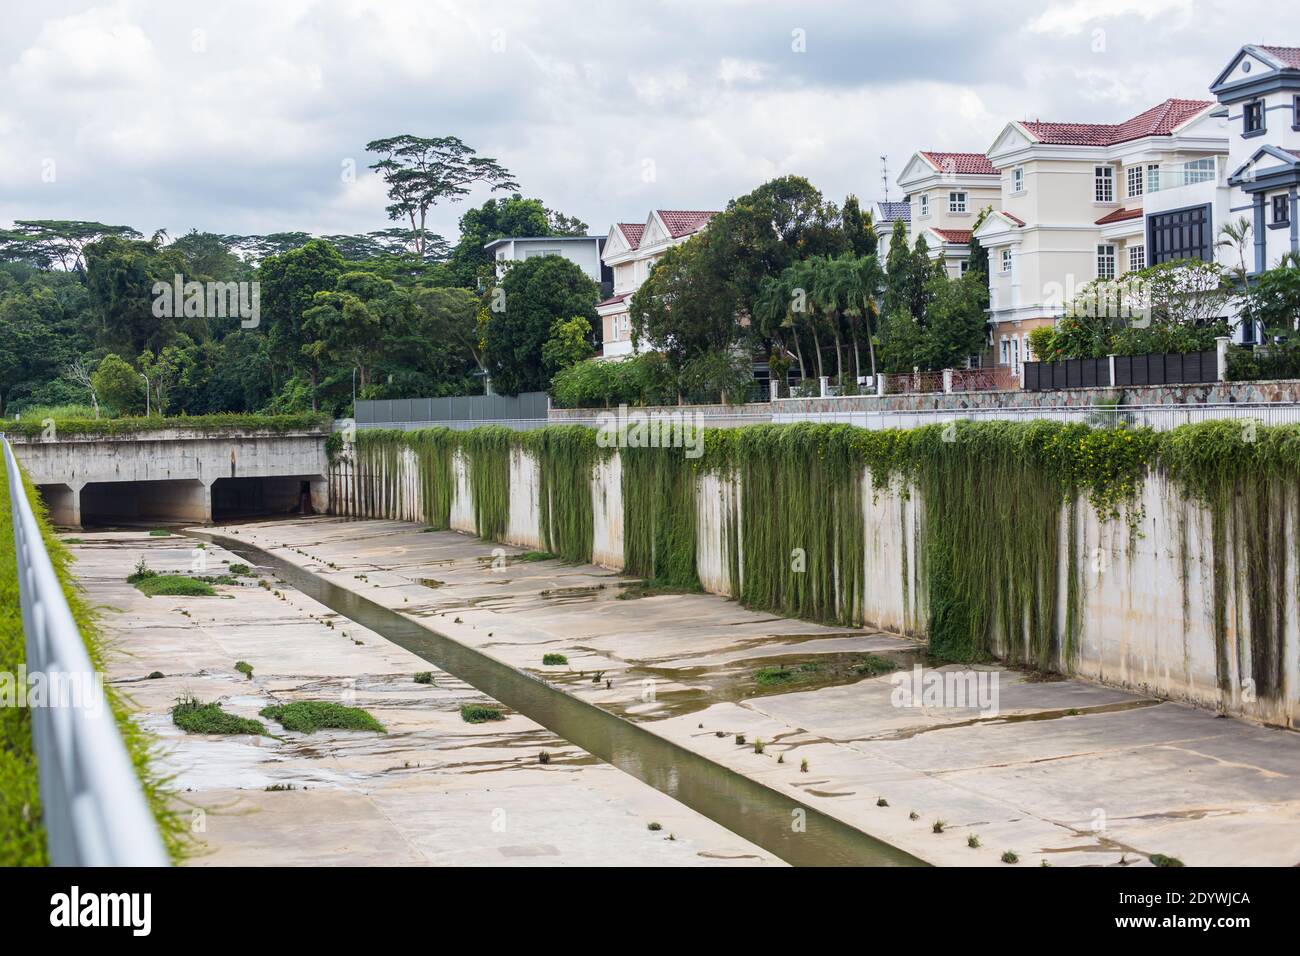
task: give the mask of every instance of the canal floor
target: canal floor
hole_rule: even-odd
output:
[[[109,649],[106,677],[126,694],[140,724],[159,739],[158,771],[171,779],[177,807],[193,837],[189,865],[488,865],[709,866],[782,865],[778,858],[514,712],[501,721],[469,725],[458,714],[461,704],[491,702],[482,693],[378,635],[335,614],[263,569],[254,569],[236,585],[216,585],[217,597],[146,597],[123,580],[140,558],[154,571],[219,575],[242,559],[212,544],[199,551],[192,540],[133,531],[83,534],[71,539],[77,577],[100,612]],[[328,700],[365,708],[387,727],[388,734],[323,730],[304,736],[265,722],[276,737],[188,735],[171,724],[170,709],[177,698],[191,694],[251,719],[266,705],[301,700]],[[237,660],[253,665],[251,680],[235,670]],[[416,683],[415,674],[428,671],[433,684]]]
[[[405,522],[312,518],[207,530],[246,543],[558,690],[625,719],[660,739],[921,860],[942,865],[1084,865],[1148,865],[1169,857],[1193,865],[1294,865],[1300,862],[1300,737],[1290,731],[1260,727],[1186,706],[1074,680],[1044,679],[1000,667],[981,668],[980,681],[996,681],[996,708],[951,706],[951,700],[902,694],[895,674],[879,672],[882,659],[906,674],[925,660],[922,646],[870,630],[835,629],[749,611],[714,595],[647,593],[633,580],[597,567],[543,560],[452,532],[432,532]],[[543,666],[546,653],[563,654],[567,665]],[[969,669],[947,665],[938,672],[966,676]],[[770,826],[790,829],[786,818]]]

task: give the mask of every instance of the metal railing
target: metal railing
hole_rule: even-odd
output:
[[[1218,419],[1254,420],[1267,425],[1300,423],[1300,405],[1292,403],[1236,403],[1230,404],[1141,405],[1123,406],[1048,406],[897,410],[872,410],[850,409],[830,411],[797,410],[776,412],[773,416],[774,423],[812,422],[849,424],[871,429],[906,428],[958,420],[982,421],[993,420],[1025,421],[1038,419],[1089,424],[1095,427],[1112,427],[1123,424],[1129,427],[1150,427],[1158,431],[1166,431],[1190,423]]]
[[[58,866],[165,866],[168,862],[162,841],[105,696],[47,552],[15,458],[7,440],[1,435],[10,496],[20,601],[26,644],[27,676],[42,675],[45,699],[31,702],[32,732],[38,767],[40,793],[51,864]]]
[[[355,422],[356,430],[388,429],[401,430],[414,430],[436,428],[446,428],[454,430],[468,430],[474,428],[488,426],[502,426],[520,431],[538,428],[551,424],[547,418],[523,418],[519,419],[478,419],[391,421],[381,422]]]

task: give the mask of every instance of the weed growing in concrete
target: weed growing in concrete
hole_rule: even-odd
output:
[[[940,820],[935,820],[932,825],[932,833],[939,834],[943,833],[946,826],[946,821]]]
[[[972,849],[979,848],[981,844],[978,836],[974,834],[969,834],[967,840],[967,846]]]
[[[885,798],[881,797],[877,799],[876,804],[877,807],[888,807],[889,805],[888,801]]]
[[[188,733],[223,735],[265,735],[266,730],[262,722],[227,713],[215,702],[204,703],[195,696],[188,695],[179,699],[173,707],[171,712],[174,724]]]
[[[386,733],[386,728],[365,710],[325,701],[296,701],[288,704],[264,707],[260,712],[260,716],[277,721],[287,730],[310,734],[320,729],[344,729]]]
[[[662,828],[661,824],[657,822],[651,822],[647,825],[647,829],[651,831],[660,831]]]
[[[1157,867],[1183,867],[1184,863],[1180,859],[1157,853],[1149,856],[1150,863]]]
[[[809,763],[807,758],[802,758],[800,766],[800,772],[804,773],[808,772],[809,767]]]
[[[919,819],[919,814],[914,810],[909,812],[909,820],[915,821],[915,820]]]
[[[183,575],[165,574],[156,574],[151,572],[150,576],[134,582],[137,589],[149,597],[162,596],[215,596],[215,591],[207,582]]]
[[[147,675],[147,679],[153,680],[154,679],[162,679],[165,675],[161,672],[156,670]]]
[[[1003,852],[1001,856],[1001,862],[1008,864],[1015,864],[1019,862],[1019,856],[1013,851],[1009,850]]]
[[[245,661],[238,661],[234,666],[235,670],[245,675],[246,679],[252,680],[254,671],[252,665]]]
[[[753,746],[755,754],[764,754],[765,745],[761,738],[756,738]]]
[[[568,660],[565,655],[556,653],[548,653],[543,656],[542,664],[547,666],[568,665]]]
[[[460,706],[460,715],[465,722],[475,724],[491,721],[504,720],[505,716],[499,706],[472,704],[465,704]]]
[[[429,671],[415,673],[413,680],[418,684],[431,685],[435,684],[433,673]]]

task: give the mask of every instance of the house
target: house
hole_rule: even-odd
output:
[[[1182,253],[1183,247],[1168,244],[1168,230],[1181,228],[1169,216],[1182,214],[1164,191],[1188,183],[1213,191],[1221,178],[1228,151],[1227,136],[1213,100],[1168,99],[1118,124],[1027,121],[1008,122],[987,153],[1000,178],[1001,202],[975,233],[989,253],[990,289],[990,338],[998,363],[1017,373],[1028,354],[1028,333],[1034,328],[1055,323],[1082,287],[1097,278],[1110,279]]]
[[[615,223],[604,241],[602,261],[612,272],[612,291],[610,296],[597,304],[596,310],[602,321],[603,357],[629,355],[633,350],[629,305],[630,298],[645,280],[658,257],[669,248],[682,243],[704,228],[716,211],[653,210],[644,223]]]
[[[543,255],[558,255],[570,260],[580,267],[589,278],[603,286],[612,280],[608,269],[602,262],[602,251],[606,241],[606,236],[555,236],[551,237],[504,237],[485,244],[483,248],[491,254],[496,264],[496,273],[499,280],[502,276],[508,263]]]
[[[969,246],[974,222],[985,207],[1001,208],[1001,182],[998,172],[984,153],[921,151],[913,155],[898,178],[898,184],[909,197],[909,243],[915,244],[918,235],[925,237],[931,259],[942,262],[946,272],[953,277],[959,277],[968,266]]]
[[[1300,208],[1297,197],[1300,186],[1300,47],[1249,45],[1241,47],[1211,86],[1230,134],[1226,179],[1211,197],[1206,191],[1179,190],[1180,209],[1147,220],[1151,243],[1176,251],[1186,235],[1181,220],[1202,225],[1185,238],[1195,247],[1188,251],[1205,259],[1214,254],[1214,236],[1224,221],[1244,218],[1251,224],[1250,247],[1244,259],[1249,276],[1277,266],[1283,255],[1300,252]],[[1218,258],[1225,265],[1238,268],[1242,257],[1231,247],[1219,247]],[[1260,330],[1239,326],[1236,339],[1255,343]]]
[[[892,238],[895,221],[901,220],[910,231],[911,205],[910,201],[906,196],[903,201],[878,201],[874,203],[871,211],[873,228],[877,236],[877,253],[879,262],[883,265],[887,260],[892,243]]]

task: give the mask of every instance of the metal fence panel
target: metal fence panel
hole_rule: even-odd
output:
[[[156,825],[62,589],[47,552],[10,445],[0,436],[8,479],[28,675],[44,674],[47,691],[45,702],[31,708],[33,741],[37,756],[41,800],[51,863],[57,866],[165,866],[168,862]]]

